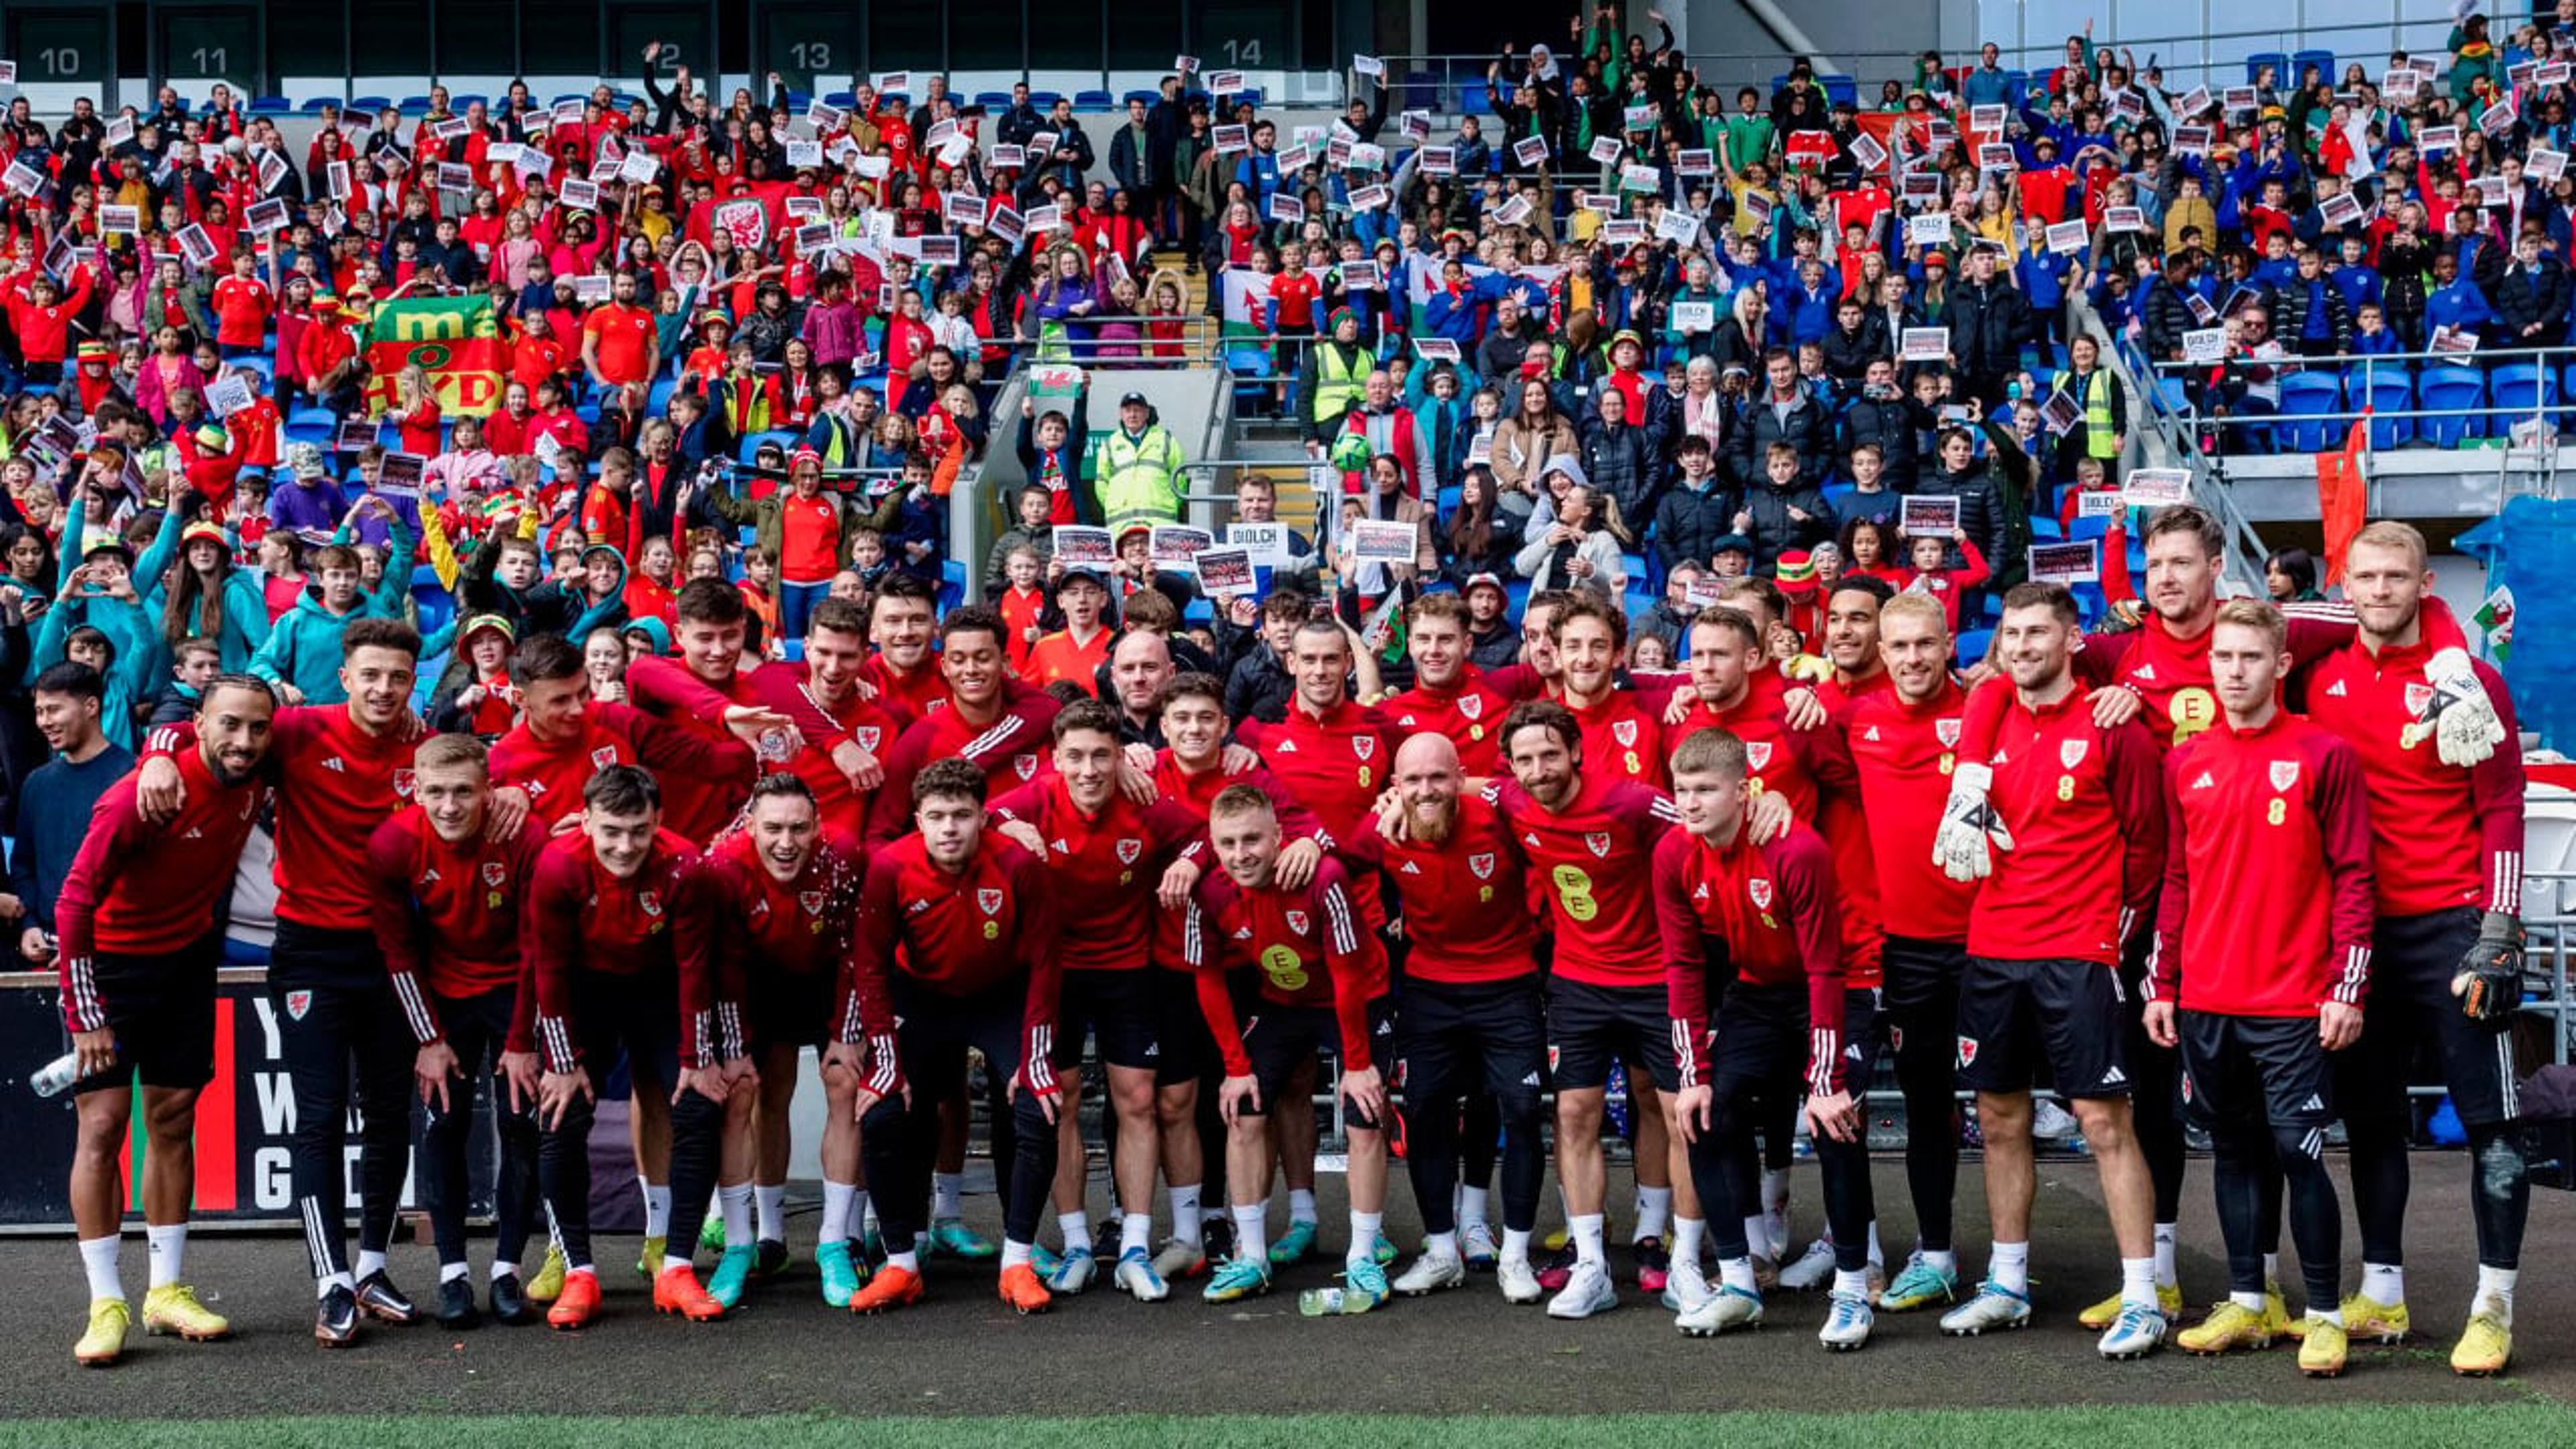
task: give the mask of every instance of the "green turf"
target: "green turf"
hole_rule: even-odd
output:
[[[1895,1411],[1829,1415],[1615,1415],[1586,1418],[1402,1418],[1390,1416],[1019,1418],[464,1418],[430,1417],[271,1418],[207,1421],[75,1420],[0,1422],[0,1449],[46,1449],[93,1443],[150,1444],[159,1449],[350,1449],[435,1449],[581,1445],[583,1449],[714,1449],[735,1445],[769,1449],[842,1449],[851,1445],[960,1449],[989,1445],[1021,1449],[1207,1449],[1336,1449],[1343,1444],[1378,1449],[1564,1449],[1564,1445],[1750,1449],[1879,1449],[1896,1442],[1910,1449],[2039,1449],[2090,1442],[2128,1449],[2204,1449],[2212,1443],[2474,1445],[2479,1449],[2560,1449],[2576,1441],[2576,1411],[2550,1402],[2524,1401],[2468,1407],[2369,1404],[2324,1408],[2273,1408],[2257,1404],[1973,1411]]]

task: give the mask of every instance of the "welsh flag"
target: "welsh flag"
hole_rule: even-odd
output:
[[[365,395],[370,415],[380,415],[394,404],[396,379],[406,367],[417,365],[428,374],[441,410],[451,415],[488,416],[500,402],[505,376],[504,348],[489,295],[401,298],[377,306],[365,340],[365,352],[372,375]]]

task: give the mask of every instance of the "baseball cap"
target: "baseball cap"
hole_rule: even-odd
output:
[[[1060,596],[1068,588],[1078,582],[1087,582],[1101,589],[1105,594],[1109,590],[1104,576],[1096,569],[1088,565],[1069,567],[1056,584],[1055,591]]]
[[[1120,401],[1120,406],[1135,405],[1142,405],[1151,406],[1143,392],[1131,390],[1123,395]]]

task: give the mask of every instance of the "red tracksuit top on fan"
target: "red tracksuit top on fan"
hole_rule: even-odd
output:
[[[556,839],[540,854],[530,892],[530,948],[534,958],[537,1042],[548,1071],[567,1072],[580,1064],[580,1033],[572,1018],[578,980],[585,975],[618,978],[624,991],[660,991],[675,988],[681,1026],[680,1063],[685,1068],[709,1066],[724,1058],[709,1019],[713,980],[707,936],[711,915],[698,900],[696,856],[688,840],[665,828],[634,875],[620,880],[599,864],[588,836],[576,832]]]
[[[1213,868],[1203,842],[1203,824],[1185,807],[1164,798],[1142,807],[1114,789],[1099,815],[1086,817],[1073,801],[1063,776],[1051,773],[994,801],[990,811],[1001,820],[1024,822],[1037,829],[1046,847],[1042,860],[1053,879],[1065,970],[1137,970],[1149,965],[1158,885],[1171,862],[1184,857]]]
[[[1282,722],[1245,721],[1237,726],[1236,739],[1260,753],[1270,770],[1335,837],[1346,841],[1357,836],[1392,773],[1394,752],[1401,740],[1382,711],[1343,700],[1319,718],[1299,699],[1291,698]],[[1386,915],[1375,871],[1353,871],[1349,886],[1364,926],[1373,931],[1384,925]]]
[[[2262,727],[2241,731],[2225,720],[2177,746],[2165,762],[2168,856],[2157,914],[2157,946],[2146,992],[2187,1010],[2246,1016],[2312,1016],[2326,1000],[2359,1007],[2366,987],[2375,914],[2370,819],[2359,757],[2351,745],[2307,721],[2280,711]]]
[[[109,786],[93,810],[90,825],[59,892],[56,908],[62,1006],[67,1024],[74,1033],[103,1029],[108,1022],[95,979],[94,954],[154,955],[176,952],[208,936],[231,893],[238,859],[270,789],[262,778],[227,788],[219,785],[193,745],[176,758],[186,796],[179,815],[164,825],[146,825],[135,803],[139,777],[132,772]]]
[[[494,841],[482,830],[456,845],[443,840],[417,806],[398,812],[375,830],[367,845],[375,935],[413,1036],[424,1045],[444,1035],[430,996],[455,999],[520,985],[525,971],[524,929],[527,889],[546,838],[533,821],[507,841]],[[516,1049],[526,1049],[525,1024],[532,1019],[532,1002],[522,992],[511,1033]]]
[[[579,731],[560,745],[539,740],[522,720],[493,745],[489,768],[495,785],[523,789],[530,798],[530,828],[546,834],[556,821],[581,813],[583,790],[596,773],[614,764],[640,765],[652,771],[667,791],[674,778],[732,778],[750,770],[754,757],[750,747],[729,735],[716,738],[660,721],[630,705],[591,700]]]
[[[1701,1047],[1710,1040],[1712,1004],[1729,978],[1754,987],[1788,987],[1804,981],[1808,996],[1810,1056],[1805,1076],[1809,1092],[1823,1096],[1841,1088],[1844,982],[1840,966],[1840,935],[1830,853],[1821,836],[1801,823],[1763,846],[1751,843],[1747,821],[1727,847],[1714,846],[1686,830],[1672,830],[1658,843],[1652,863],[1652,884],[1680,1081],[1685,1087],[1701,1083]]]
[[[1553,975],[1568,980],[1601,987],[1661,987],[1665,970],[1655,924],[1651,877],[1652,854],[1657,842],[1680,818],[1670,799],[1630,780],[1585,775],[1563,814],[1544,810],[1515,780],[1498,782],[1492,795],[1535,875],[1532,886],[1545,899],[1554,942]]]
[[[1864,695],[1847,704],[1837,718],[1859,777],[1883,918],[1889,935],[1916,941],[1965,942],[1977,885],[1953,880],[1933,861],[1933,843],[1946,803],[1967,696],[1955,683],[1946,683],[1941,693],[1921,707],[1907,703],[1892,689]]]
[[[1396,884],[1409,951],[1404,965],[1408,979],[1445,984],[1487,984],[1523,978],[1537,972],[1535,923],[1529,909],[1528,867],[1496,805],[1477,794],[1461,794],[1451,835],[1436,846],[1411,840],[1389,841],[1377,832],[1375,815],[1345,850],[1384,871]]]
[[[2430,736],[2407,748],[2400,734],[2431,696],[2422,668],[2436,648],[2427,629],[2426,642],[2384,649],[2374,656],[2358,641],[2320,665],[2307,680],[2309,719],[2355,746],[2361,762],[2374,842],[2374,869],[2379,915],[2410,916],[2465,906],[2514,914],[2521,912],[2524,835],[2524,773],[2511,698],[2496,670],[2479,661],[2474,668],[2507,733],[2504,745],[2473,769],[2444,764]]]
[[[1968,946],[1974,956],[2011,960],[2069,959],[2116,965],[2133,914],[2151,905],[2162,872],[2165,831],[2155,741],[2143,723],[2135,718],[2110,731],[2093,725],[2088,695],[2074,687],[2056,702],[2034,711],[2015,696],[1998,730],[1990,797],[2013,840],[2012,850],[1995,852],[1993,875],[1983,884],[1971,915]]]
[[[365,843],[376,828],[410,801],[413,779],[411,760],[426,728],[408,711],[381,735],[370,735],[353,722],[350,704],[284,707],[276,712],[264,771],[278,790],[276,837],[277,918],[313,928],[338,931],[373,930],[372,880]],[[147,741],[147,755],[183,755],[196,749],[194,723],[181,722],[156,729]]]
[[[965,998],[1011,986],[1024,994],[1020,1080],[1040,1095],[1057,1090],[1051,1062],[1052,1039],[1058,1006],[1061,954],[1051,882],[1043,865],[1015,844],[987,832],[961,873],[951,874],[930,860],[921,836],[907,836],[872,858],[842,983],[838,1033],[844,1043],[891,1037],[896,1027],[892,981],[899,974],[934,995]],[[892,1050],[873,1052],[871,1089],[885,1092],[900,1086],[902,1078]]]
[[[1457,748],[1465,775],[1481,778],[1501,774],[1500,726],[1513,701],[1484,681],[1481,672],[1468,665],[1455,687],[1438,690],[1422,685],[1380,701],[1379,708],[1404,735],[1430,731],[1448,738]]]
[[[1221,869],[1201,878],[1185,917],[1186,961],[1197,974],[1199,1000],[1230,1077],[1251,1076],[1252,1068],[1224,977],[1229,969],[1246,966],[1254,973],[1260,1000],[1286,1007],[1330,1007],[1338,1018],[1345,1071],[1366,1071],[1374,1065],[1366,1005],[1388,991],[1387,962],[1377,936],[1360,924],[1346,874],[1338,861],[1327,858],[1304,888],[1243,889]]]

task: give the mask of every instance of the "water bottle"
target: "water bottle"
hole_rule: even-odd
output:
[[[66,1052],[29,1078],[30,1086],[39,1097],[53,1097],[66,1090],[80,1079],[78,1052]]]

